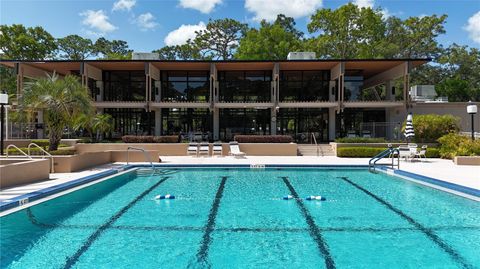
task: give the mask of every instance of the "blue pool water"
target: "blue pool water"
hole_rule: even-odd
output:
[[[3,268],[273,268],[480,268],[480,203],[422,186],[383,174],[374,174],[362,169],[267,169],[263,170],[198,168],[194,169],[161,169],[152,175],[151,170],[143,169],[124,174],[1,218],[1,257],[0,264]],[[323,195],[327,201],[307,201],[303,199],[281,200],[286,194],[303,198],[309,195]],[[177,195],[175,200],[153,200],[156,195],[169,193]]]

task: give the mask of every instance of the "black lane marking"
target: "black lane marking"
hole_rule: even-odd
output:
[[[443,250],[450,255],[453,260],[460,264],[464,268],[473,268],[473,266],[466,262],[466,260],[457,252],[449,245],[436,235],[433,230],[424,226],[408,215],[402,211],[373,193],[353,182],[346,177],[340,177],[340,178],[371,197],[407,221],[417,229],[423,233]]]
[[[325,261],[326,269],[333,269],[336,267],[333,259],[330,253],[329,248],[321,233],[320,229],[318,228],[308,210],[301,199],[299,199],[299,195],[289,181],[287,177],[281,177],[286,185],[294,198],[304,217],[307,223],[309,228],[309,232],[311,236],[317,244],[319,250]]]
[[[225,186],[226,181],[227,177],[223,176],[220,185],[218,189],[213,203],[208,217],[208,221],[204,231],[202,242],[197,254],[198,261],[201,263],[207,263],[208,250],[212,239],[210,234],[214,231],[215,222],[218,211]]]
[[[133,200],[114,215],[105,223],[97,229],[77,251],[73,256],[68,257],[64,268],[71,268],[78,260],[88,249],[99,236],[117,220],[133,206],[157,187],[169,178],[164,176],[162,179],[150,187],[139,195]]]

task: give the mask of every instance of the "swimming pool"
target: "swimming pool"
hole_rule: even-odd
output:
[[[259,169],[231,168],[197,168],[181,169],[170,168],[157,170],[153,175],[149,169],[138,169],[14,213],[1,218],[1,268],[206,268],[302,268],[477,268],[480,263],[480,203],[384,174],[373,174],[364,169],[275,168]],[[176,200],[154,200],[156,194],[175,194]],[[327,201],[308,201],[303,198],[309,195],[323,195]],[[282,200],[284,195],[292,195],[300,199]]]

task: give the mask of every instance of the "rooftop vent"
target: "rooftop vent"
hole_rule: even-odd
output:
[[[288,57],[287,55],[287,60],[311,60],[316,59],[316,55],[315,52],[289,52]]]
[[[433,85],[415,85],[410,88],[410,95],[412,100],[418,102],[448,102],[448,98],[446,97],[437,97],[437,94],[435,90],[435,86]]]
[[[133,52],[132,55],[132,60],[159,60],[159,54],[157,53],[153,53],[137,52]]]

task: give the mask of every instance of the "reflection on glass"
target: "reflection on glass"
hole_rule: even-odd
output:
[[[162,71],[161,77],[162,81],[162,93],[161,91],[162,101],[175,101],[180,102],[184,101],[195,102],[207,102],[209,99],[209,72],[205,71]]]
[[[320,70],[316,71],[281,71],[280,76],[280,101],[284,102],[303,101],[328,101],[329,97],[329,71],[325,70]]]
[[[161,112],[161,131],[162,135],[173,135],[180,134],[184,139],[190,138],[197,133],[200,133],[207,140],[211,140],[212,136],[211,132],[212,128],[212,115],[208,109],[179,108],[163,108]]]
[[[104,71],[103,75],[104,81],[104,95],[103,99],[106,101],[145,101],[145,91],[146,87],[145,76],[144,71]]]
[[[119,138],[124,135],[149,135],[153,133],[154,123],[154,112],[147,112],[143,109],[127,108],[107,108],[103,110],[105,114],[111,114],[113,121],[113,131],[110,138]]]
[[[231,141],[236,134],[247,134],[266,135],[270,134],[270,113],[271,113],[270,109],[220,109],[220,139],[224,141]]]
[[[336,115],[336,137],[386,137],[386,127],[385,123],[386,119],[385,109],[359,109],[347,108],[341,113]]]
[[[312,135],[314,133],[317,142],[328,142],[328,108],[311,109],[293,108],[283,109],[282,107],[277,115],[277,134],[287,135],[291,135],[297,143],[311,143]]]
[[[272,71],[221,71],[219,74],[219,100],[225,102],[269,102],[271,98],[270,94],[271,92],[271,75]]]

